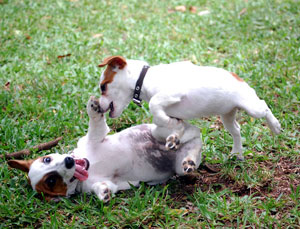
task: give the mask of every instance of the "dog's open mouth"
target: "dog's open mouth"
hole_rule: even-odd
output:
[[[114,105],[112,101],[109,106],[110,111],[109,112],[109,117],[112,118],[114,114]]]
[[[80,181],[84,181],[89,178],[88,177],[89,161],[85,158],[81,159],[74,159],[75,161],[75,170],[74,177]]]

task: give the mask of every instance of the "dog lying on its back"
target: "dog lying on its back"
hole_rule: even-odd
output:
[[[232,150],[232,154],[243,160],[241,135],[240,134],[240,127],[236,120],[235,116],[238,109],[243,109],[251,116],[257,118],[265,118],[270,129],[276,134],[280,133],[280,124],[266,104],[264,100],[260,100],[253,89],[245,82],[235,74],[219,68],[198,66],[186,61],[168,64],[163,64],[155,66],[151,66],[145,76],[143,84],[141,84],[143,78],[145,74],[144,70],[147,63],[143,61],[135,60],[127,60],[120,56],[112,56],[105,59],[98,67],[107,67],[102,74],[100,80],[102,95],[100,99],[100,104],[104,111],[110,110],[110,117],[118,117],[133,98],[135,101],[140,98],[149,102],[150,111],[153,115],[153,120],[157,127],[152,133],[155,138],[161,140],[161,130],[169,129],[171,133],[166,139],[166,149],[178,148],[179,142],[183,143],[190,139],[183,137],[186,130],[183,120],[198,118],[213,115],[220,115],[225,128],[229,131],[233,138],[234,144]],[[191,140],[199,134],[196,130],[189,134]]]
[[[11,167],[16,168],[28,173],[29,182],[34,190],[40,193],[42,192],[46,198],[55,198],[59,196],[68,196],[76,192],[93,192],[102,200],[106,202],[110,200],[111,194],[120,190],[129,189],[131,185],[138,186],[141,181],[147,182],[150,184],[156,184],[164,182],[170,178],[174,173],[181,175],[191,172],[198,168],[201,158],[201,142],[199,136],[185,143],[175,152],[166,150],[164,146],[166,142],[159,142],[152,136],[151,131],[157,127],[153,124],[145,124],[132,127],[112,135],[106,135],[110,132],[98,101],[95,97],[91,97],[87,106],[87,111],[90,119],[89,124],[88,133],[78,141],[78,144],[71,154],[52,154],[32,160],[11,160],[7,162]],[[185,127],[188,131],[194,127],[184,122]],[[169,133],[164,130],[161,134],[165,133],[165,138]]]

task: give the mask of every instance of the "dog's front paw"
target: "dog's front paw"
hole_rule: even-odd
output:
[[[184,174],[188,174],[196,170],[196,164],[193,160],[189,158],[185,158],[182,163],[183,172]]]
[[[102,114],[103,112],[102,108],[101,108],[99,103],[99,99],[95,98],[97,97],[91,96],[88,102],[87,106],[87,110],[89,117],[95,117],[100,115],[98,114]]]
[[[178,136],[175,134],[171,134],[173,135],[169,135],[166,140],[166,144],[165,146],[167,150],[174,150],[172,149],[176,150],[178,149],[180,144],[180,140]]]
[[[111,199],[111,191],[107,188],[103,190],[102,194],[100,199],[104,202],[109,202]]]
[[[103,183],[96,183],[93,187],[94,192],[95,192],[99,199],[103,201],[104,202],[109,202],[111,198],[111,190],[110,190],[105,182],[101,182]]]

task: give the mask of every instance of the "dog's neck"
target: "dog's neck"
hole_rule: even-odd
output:
[[[144,66],[149,64],[143,61],[129,60],[128,63],[128,69],[129,75],[127,83],[128,83],[131,91],[132,91],[132,95],[133,95],[136,85]],[[148,76],[148,74],[151,69],[151,67],[146,74],[144,82],[143,81],[142,88],[140,94],[140,99],[149,102],[152,96],[152,94],[148,89],[147,84],[146,86],[145,82]]]

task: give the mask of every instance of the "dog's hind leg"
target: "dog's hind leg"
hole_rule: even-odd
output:
[[[244,158],[242,150],[242,142],[240,132],[240,127],[236,120],[235,116],[236,116],[237,109],[233,109],[232,111],[227,114],[223,115],[221,115],[221,119],[224,125],[224,126],[229,132],[233,138],[233,146],[232,150],[231,155],[236,155],[239,160],[244,160]]]
[[[201,160],[201,155],[202,143],[200,138],[195,138],[183,144],[181,148],[176,152],[177,158],[176,157],[175,172],[179,175],[184,175],[190,173],[194,171],[199,167]]]
[[[240,107],[243,109],[251,116],[255,118],[266,118],[267,123],[272,132],[276,134],[279,134],[281,130],[281,126],[279,122],[275,117],[269,108],[264,100],[261,100],[257,98],[257,101],[253,101],[246,103],[245,103]]]
[[[176,173],[179,175],[190,173],[194,171],[198,168],[201,161],[201,156],[202,144],[200,134],[200,129],[192,125],[187,122],[183,122],[185,129],[184,135],[182,136],[181,141],[183,145],[182,144],[182,148],[179,149],[178,157],[177,155],[176,169]]]
[[[102,141],[105,137],[109,131],[109,128],[106,123],[106,120],[99,103],[99,99],[93,96],[91,96],[88,102],[87,107],[87,112],[89,116],[89,124],[87,136],[88,136],[88,140],[97,141]]]

